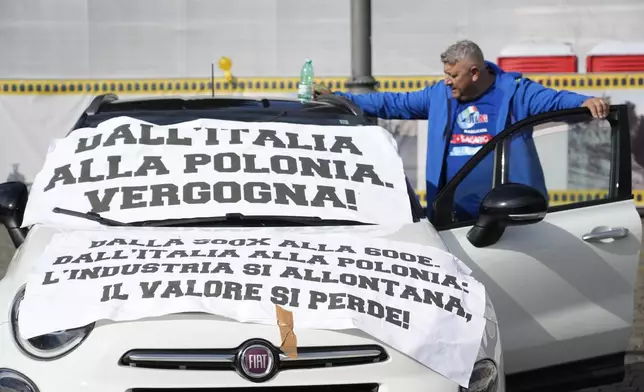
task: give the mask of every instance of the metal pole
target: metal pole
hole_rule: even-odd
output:
[[[366,93],[375,91],[375,86],[376,82],[372,75],[371,62],[371,0],[351,0],[351,59],[352,63],[351,78],[347,82],[347,86],[351,92],[358,93]]]

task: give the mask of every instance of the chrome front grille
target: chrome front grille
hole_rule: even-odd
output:
[[[190,389],[182,388],[178,389],[170,388],[171,389],[164,388],[160,389],[156,388],[135,388],[128,391],[133,392],[378,392],[379,388],[378,384],[371,383],[367,384],[362,383],[360,384],[347,384],[325,385],[288,386],[236,388],[220,388]]]
[[[228,349],[137,349],[131,350],[124,354],[120,360],[120,365],[140,368],[190,370],[235,370],[238,348]],[[385,360],[389,357],[382,347],[375,345],[363,345],[365,346],[315,347],[297,347],[297,358],[292,358],[275,348],[275,355],[279,358],[277,371],[290,369],[315,368],[360,365],[380,362]]]

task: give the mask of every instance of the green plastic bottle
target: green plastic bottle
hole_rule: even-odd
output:
[[[298,88],[298,99],[302,102],[308,102],[312,99],[313,93],[313,84],[314,72],[312,62],[310,59],[306,59],[304,64],[302,67],[300,75],[300,80]]]

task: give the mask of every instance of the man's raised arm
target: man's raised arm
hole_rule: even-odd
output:
[[[597,97],[592,97],[565,90],[556,90],[551,88],[545,87],[540,84],[528,79],[522,79],[521,85],[517,94],[529,107],[529,115],[534,115],[552,111],[581,107],[588,107],[595,118],[603,118],[608,115],[609,105],[605,99]]]
[[[431,87],[412,92],[399,93],[379,92],[360,94],[356,94],[340,92],[331,92],[328,88],[322,87],[316,87],[316,95],[332,94],[344,97],[350,100],[363,110],[367,116],[377,117],[384,119],[406,119],[415,120],[428,118],[430,99],[429,99]]]

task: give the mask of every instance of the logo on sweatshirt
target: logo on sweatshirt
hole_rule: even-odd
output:
[[[472,156],[476,154],[482,147],[482,146],[475,147],[473,146],[453,146],[450,151],[449,156]]]
[[[486,123],[488,122],[488,114],[481,114],[476,106],[473,105],[468,107],[460,113],[457,117],[457,122],[460,128],[464,130],[471,128],[477,124]]]
[[[488,143],[492,138],[492,136],[488,134],[478,135],[454,134],[452,137],[451,144],[463,144],[478,145],[482,145]]]

